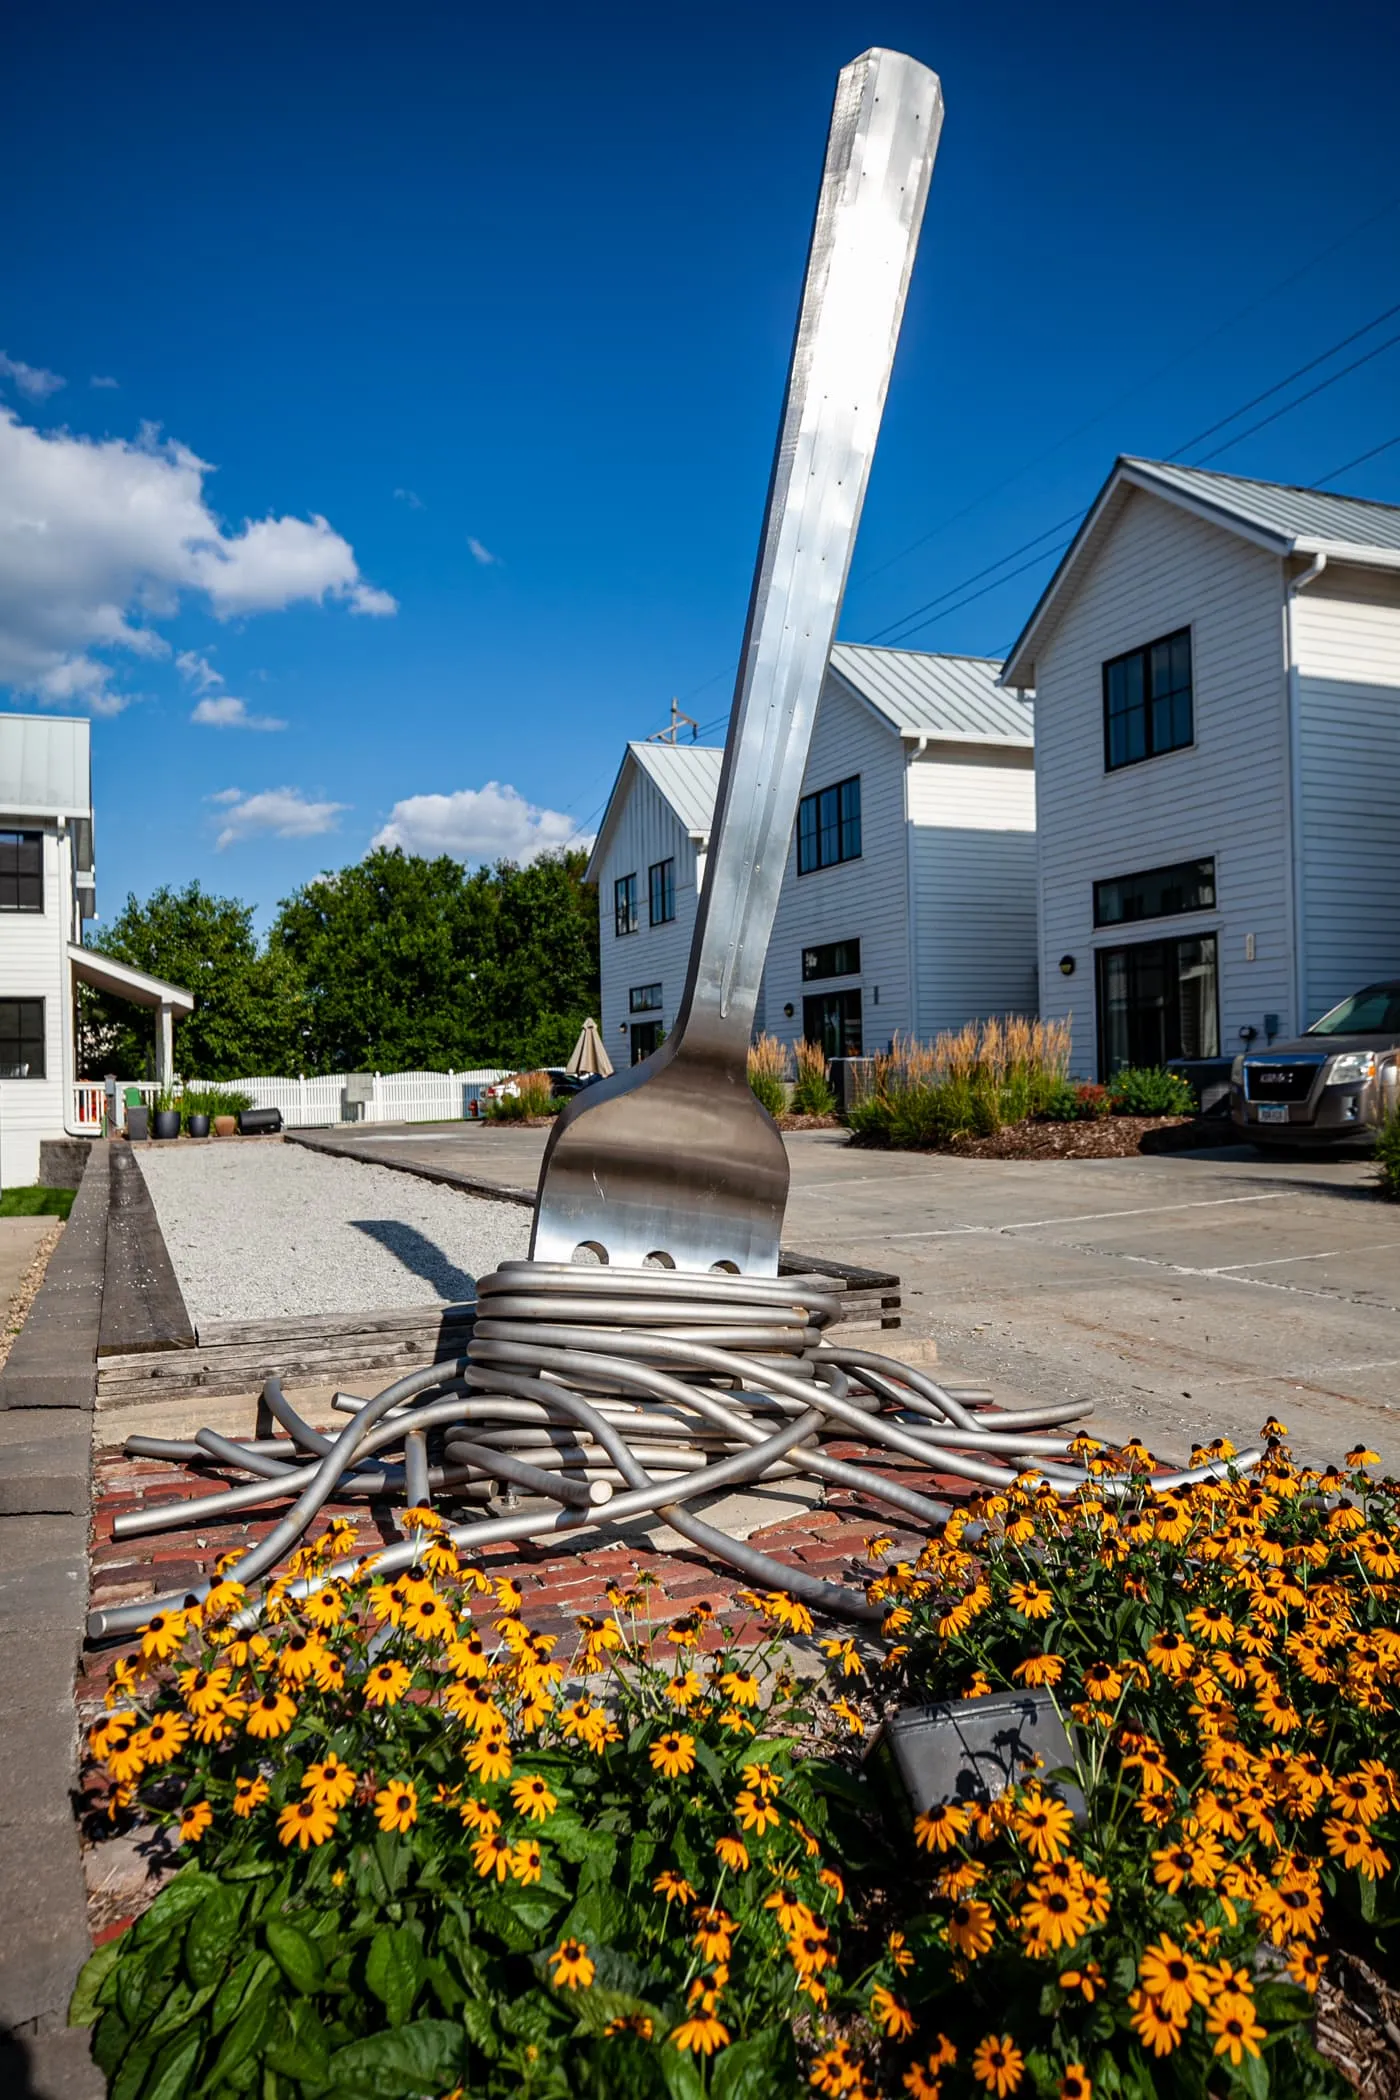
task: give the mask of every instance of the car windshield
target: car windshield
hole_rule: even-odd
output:
[[[1317,1021],[1305,1032],[1309,1035],[1341,1035],[1400,1034],[1400,985],[1379,985],[1366,988],[1344,1001]]]

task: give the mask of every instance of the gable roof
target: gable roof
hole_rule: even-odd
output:
[[[1004,686],[1030,688],[1036,683],[1035,653],[1053,630],[1086,566],[1094,559],[1133,490],[1142,490],[1283,558],[1320,555],[1362,566],[1400,568],[1400,506],[1129,456],[1119,457],[1013,646],[1001,675]]]
[[[627,745],[584,876],[584,881],[598,881],[603,859],[616,828],[632,780],[639,771],[653,782],[690,838],[701,847],[707,842],[716,800],[723,757],[723,747],[635,741]]]
[[[0,813],[13,816],[86,817],[92,813],[89,719],[26,715],[0,712]]]
[[[997,685],[1002,666],[998,660],[840,643],[831,650],[830,669],[883,717],[901,736],[1029,748],[1033,745],[1033,717],[1030,705]]]

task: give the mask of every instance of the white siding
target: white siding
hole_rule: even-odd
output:
[[[629,988],[660,981],[664,1004],[660,1013],[635,1018],[660,1021],[668,1032],[673,1025],[683,990],[695,920],[697,897],[697,852],[671,806],[648,777],[632,763],[623,807],[605,858],[598,883],[602,1001],[600,1024],[608,1053],[618,1069],[630,1063]],[[675,858],[675,919],[658,927],[650,926],[648,873],[650,866],[667,858]],[[637,876],[638,932],[618,938],[614,927],[614,881],[630,872]]]
[[[1280,560],[1141,492],[1134,492],[1036,664],[1036,766],[1040,856],[1040,990],[1043,1015],[1073,1019],[1075,1070],[1087,1074],[1097,1066],[1093,949],[1122,943],[1123,929],[1095,935],[1092,920],[1093,881],[1208,854],[1216,860],[1217,911],[1136,924],[1131,939],[1217,930],[1219,938],[1221,1051],[1236,1049],[1242,1024],[1263,1032],[1264,1013],[1278,1014],[1284,1034],[1292,1032],[1286,687],[1282,641],[1282,574]],[[1196,741],[1187,749],[1106,774],[1103,749],[1102,664],[1109,658],[1185,625],[1192,629]],[[1058,961],[1075,956],[1075,975],[1062,977]],[[1247,933],[1254,936],[1255,962],[1245,961]]]
[[[828,674],[816,718],[802,792],[806,795],[856,774],[861,779],[862,857],[798,877],[795,838],[791,843],[766,967],[764,1008],[768,1030],[791,1044],[802,1038],[803,996],[860,986],[865,1051],[882,1048],[893,1034],[911,1026],[903,758],[899,734],[832,674]],[[804,985],[800,971],[803,948],[853,938],[861,941],[861,974]]]
[[[71,900],[65,896],[64,874],[67,855],[61,852],[56,832],[50,827],[44,834],[44,909],[41,914],[0,911],[0,998],[42,998],[45,1003],[45,1079],[0,1080],[0,1187],[30,1186],[38,1179],[40,1139],[62,1136],[64,1125],[64,995]],[[41,829],[31,821],[24,828]]]
[[[1037,1013],[1037,972],[1035,789],[1032,753],[934,745],[907,766],[907,795],[916,988],[913,1019],[914,1032],[925,1038],[982,1017]]]
[[[1295,599],[1294,636],[1298,667],[1300,782],[1303,825],[1306,1019],[1313,1020],[1349,993],[1375,979],[1400,977],[1400,578],[1391,573],[1329,569]]]

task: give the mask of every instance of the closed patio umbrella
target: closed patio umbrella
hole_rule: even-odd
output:
[[[566,1070],[577,1075],[591,1074],[605,1077],[611,1075],[614,1069],[603,1042],[595,1020],[590,1017],[585,1020],[579,1036],[566,1064]]]

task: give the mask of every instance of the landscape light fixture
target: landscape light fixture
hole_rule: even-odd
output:
[[[1076,967],[1076,959],[1071,953],[1062,956],[1059,962],[1059,968],[1062,975],[1069,977],[1075,973]]]

